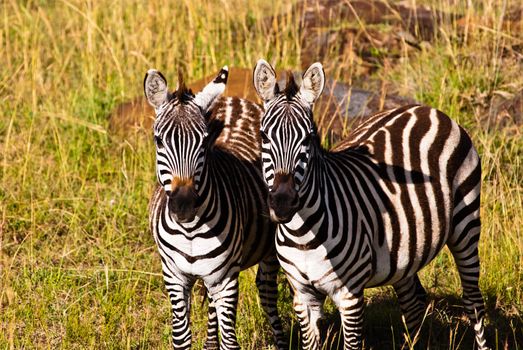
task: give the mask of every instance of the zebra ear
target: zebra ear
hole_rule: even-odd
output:
[[[302,82],[300,89],[301,98],[310,105],[314,103],[321,94],[324,88],[325,82],[325,76],[323,68],[321,63],[317,62],[312,64],[303,75]]]
[[[228,67],[224,66],[220,71],[214,80],[205,86],[203,90],[195,95],[194,101],[205,113],[210,109],[217,97],[219,97],[225,90],[229,72],[228,71]]]
[[[261,99],[265,102],[273,98],[275,94],[276,78],[276,74],[274,69],[269,63],[262,59],[260,59],[255,66],[253,76],[253,80],[254,86],[257,92]]]
[[[152,106],[157,109],[164,103],[167,98],[168,94],[168,87],[167,82],[164,76],[158,71],[154,69],[149,69],[145,76],[144,81],[144,92],[148,102]]]

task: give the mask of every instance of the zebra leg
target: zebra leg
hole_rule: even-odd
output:
[[[278,313],[277,305],[278,295],[277,277],[279,268],[279,264],[276,256],[272,255],[259,263],[256,279],[256,284],[258,288],[261,304],[268,318],[271,325],[276,345],[279,350],[288,349],[288,345]]]
[[[463,292],[462,297],[466,312],[474,327],[476,344],[478,349],[483,350],[488,349],[486,342],[484,331],[484,322],[485,308],[483,298],[479,288],[479,281],[480,265],[478,251],[478,245],[481,225],[479,215],[480,208],[479,191],[479,184],[476,188],[463,196],[461,200],[456,203],[452,224],[454,229],[447,243],[456,263],[460,276]]]
[[[340,313],[342,326],[344,337],[344,349],[362,349],[362,337],[363,319],[364,303],[363,290],[356,292],[352,292],[346,291],[334,297],[333,300],[337,305]]]
[[[295,291],[293,302],[293,306],[298,318],[300,324],[302,349],[307,350],[320,350],[320,334],[317,322],[323,316],[322,305],[322,301],[311,295],[302,294],[298,291]]]
[[[456,246],[449,246],[456,263],[459,273],[462,285],[463,293],[462,297],[466,312],[474,327],[476,344],[479,350],[485,350],[489,349],[487,346],[484,331],[484,322],[485,308],[483,298],[478,285],[480,268],[477,244],[477,240],[472,237],[468,240],[468,244]]]
[[[220,350],[235,349],[240,349],[236,335],[236,317],[238,298],[238,292],[239,288],[238,281],[238,271],[232,275],[234,276],[225,279],[223,283],[210,289],[209,290],[215,306],[221,338],[220,345]]]
[[[207,332],[207,336],[206,341],[203,348],[205,350],[214,350],[219,348],[218,329],[218,320],[215,306],[214,302],[209,295],[208,313]]]
[[[171,304],[173,317],[172,320],[172,332],[173,348],[178,350],[183,349],[189,350],[191,347],[190,312],[191,293],[192,285],[188,286],[183,284],[165,282]]]
[[[427,294],[421,283],[417,274],[394,283],[393,286],[397,296],[401,311],[404,315],[407,328],[411,339],[415,339],[420,329],[426,307],[426,302]]]

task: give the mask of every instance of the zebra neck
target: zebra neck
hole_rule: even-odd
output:
[[[320,245],[330,249],[332,242],[336,242],[339,235],[351,231],[345,238],[347,246],[353,244],[352,242],[361,240],[361,217],[357,202],[348,187],[353,185],[353,181],[345,177],[341,179],[335,176],[340,176],[339,172],[335,173],[332,169],[332,164],[336,159],[331,158],[331,154],[320,149],[310,159],[308,165],[308,171],[299,192],[300,200],[300,208],[289,223],[284,224],[285,228],[282,232],[293,237],[293,241],[310,249],[314,249]]]
[[[325,207],[319,203],[323,201],[323,193],[325,193],[325,181],[326,177],[325,170],[325,162],[324,153],[319,141],[312,144],[306,172],[304,178],[299,190],[300,204],[299,212],[302,214],[307,215],[308,212],[313,213],[323,207]]]
[[[197,192],[199,199],[199,206],[197,215],[201,220],[210,219],[206,217],[209,215],[209,208],[219,209],[220,204],[219,197],[220,199],[219,189],[216,185],[216,179],[213,179],[212,173],[216,173],[213,170],[213,163],[211,157],[209,157],[202,170],[200,178],[200,185]]]
[[[319,139],[318,139],[311,143],[310,153],[304,177],[299,192],[300,198],[304,198],[313,190],[315,186],[320,186],[323,190],[324,182],[320,180],[324,178],[325,160],[324,155],[324,151],[320,144]]]

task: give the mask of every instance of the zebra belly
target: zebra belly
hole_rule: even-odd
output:
[[[452,194],[447,180],[435,178],[419,183],[411,181],[401,185],[393,184],[397,189],[390,192],[383,180],[379,180],[380,188],[389,201],[387,211],[382,204],[379,210],[373,210],[373,219],[367,221],[372,233],[371,238],[373,251],[374,267],[372,278],[367,282],[368,287],[392,284],[406,277],[413,275],[432,260],[439,252],[448,238],[452,211]],[[382,225],[375,225],[378,221]]]
[[[390,285],[415,274],[430,262],[441,250],[448,237],[446,231],[442,232],[438,225],[435,224],[423,231],[416,231],[409,234],[403,234],[395,233],[399,236],[395,238],[394,234],[389,234],[382,246],[374,245],[373,249],[374,269],[372,276],[365,287],[372,287],[384,285]],[[394,240],[399,240],[399,249],[394,249],[395,245]],[[444,225],[445,229],[448,226]]]

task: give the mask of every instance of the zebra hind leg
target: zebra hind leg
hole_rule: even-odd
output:
[[[463,293],[462,298],[466,312],[474,328],[476,345],[479,350],[485,350],[489,349],[486,342],[484,328],[484,324],[485,308],[483,298],[478,284],[479,278],[479,272],[480,268],[477,244],[477,238],[472,236],[463,244],[449,247],[457,266],[462,284]]]
[[[466,312],[474,328],[476,345],[478,349],[483,350],[489,349],[486,343],[484,328],[484,324],[485,308],[483,298],[479,288],[479,284],[480,264],[478,252],[478,246],[481,228],[480,215],[480,199],[479,184],[476,183],[480,178],[478,170],[464,183],[473,189],[469,190],[463,184],[456,193],[455,207],[452,220],[453,231],[448,240],[447,245],[453,256],[460,276],[463,292],[462,298]],[[473,188],[470,182],[476,185]],[[469,179],[476,179],[476,182]]]
[[[284,334],[280,318],[279,318],[277,306],[278,295],[277,274],[278,276],[279,265],[276,256],[271,256],[259,263],[258,271],[256,277],[256,283],[259,293],[261,304],[269,320],[273,333],[274,338],[276,345],[279,350],[288,349],[288,343]]]
[[[205,350],[215,350],[219,349],[218,328],[218,321],[217,314],[214,302],[210,296],[208,298],[209,301],[208,308],[207,336],[206,341],[203,348]]]
[[[419,279],[418,275],[416,274],[395,283],[393,286],[397,296],[401,311],[404,317],[410,339],[413,340],[418,336],[421,326],[426,307],[427,294]]]
[[[452,230],[447,241],[447,245],[453,256],[460,276],[463,291],[462,296],[465,310],[474,328],[477,348],[481,350],[488,349],[485,337],[484,326],[485,306],[479,287],[480,264],[478,252],[478,247],[481,229],[480,212],[480,200],[481,168],[479,158],[474,151],[470,149],[469,154],[461,166],[459,176],[455,178],[454,183],[455,190],[454,195],[454,207],[452,217]]]

